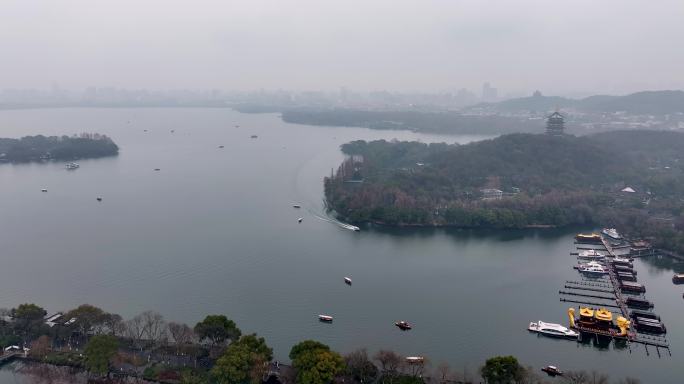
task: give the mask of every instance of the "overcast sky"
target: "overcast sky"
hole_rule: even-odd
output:
[[[162,89],[179,88],[333,90],[343,86],[356,90],[439,91],[467,87],[478,91],[486,80],[503,93],[542,90],[545,94],[592,93],[624,93],[644,89],[684,89],[684,0],[281,0],[0,0],[0,88],[46,88],[56,84],[67,89],[91,86]]]

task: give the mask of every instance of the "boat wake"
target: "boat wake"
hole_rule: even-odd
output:
[[[337,225],[342,228],[358,232],[360,229],[359,227],[345,223],[339,221],[328,217],[324,217],[311,210],[307,209],[311,215],[322,221],[328,222]]]

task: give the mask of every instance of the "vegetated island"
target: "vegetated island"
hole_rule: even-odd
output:
[[[84,133],[80,135],[68,136],[27,136],[19,139],[7,138],[0,138],[0,162],[8,162],[12,163],[53,160],[64,161],[89,158],[95,158],[118,155],[119,147],[107,135]]]
[[[342,151],[349,156],[334,174],[324,179],[327,207],[342,219],[356,223],[374,223],[398,226],[450,226],[464,228],[513,228],[586,225],[614,226],[631,235],[655,239],[655,246],[684,253],[684,134],[665,131],[631,131],[607,132],[583,137],[536,134],[513,134],[465,145],[427,144],[417,142],[355,141],[342,145]]]

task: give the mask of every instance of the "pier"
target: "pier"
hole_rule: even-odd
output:
[[[636,273],[626,272],[622,273],[630,273],[634,291],[629,291],[629,294],[623,293],[623,281],[626,276],[619,275],[614,266],[614,258],[627,256],[626,250],[630,250],[630,243],[615,245],[604,236],[600,235],[601,242],[583,243],[579,241],[575,243],[578,251],[587,250],[605,251],[606,257],[604,262],[607,273],[605,277],[589,278],[583,275],[579,281],[565,281],[564,290],[559,290],[560,302],[573,303],[586,306],[610,308],[623,317],[630,320],[631,324],[626,335],[620,333],[615,329],[604,329],[583,324],[575,324],[575,329],[579,332],[597,337],[601,336],[610,338],[614,340],[622,340],[631,343],[644,345],[647,354],[649,354],[648,346],[655,347],[658,356],[660,356],[660,348],[665,349],[671,355],[668,343],[664,335],[645,333],[637,329],[637,321],[632,317],[627,303],[629,298],[635,298],[644,299],[643,294],[645,287],[636,284]],[[645,256],[655,254],[652,249],[639,249],[639,252],[630,252],[629,256]],[[578,256],[579,252],[572,252],[571,255]],[[641,291],[636,290],[638,287]]]
[[[0,366],[5,365],[3,364],[8,363],[18,357],[22,356],[24,352],[9,352],[4,354],[0,355]]]

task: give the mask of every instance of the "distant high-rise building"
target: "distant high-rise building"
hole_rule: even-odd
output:
[[[564,116],[557,111],[547,117],[546,128],[546,134],[557,136],[564,135]]]
[[[498,95],[498,92],[496,88],[491,87],[489,82],[485,82],[483,85],[482,90],[482,99],[486,101],[490,101],[496,99]]]

